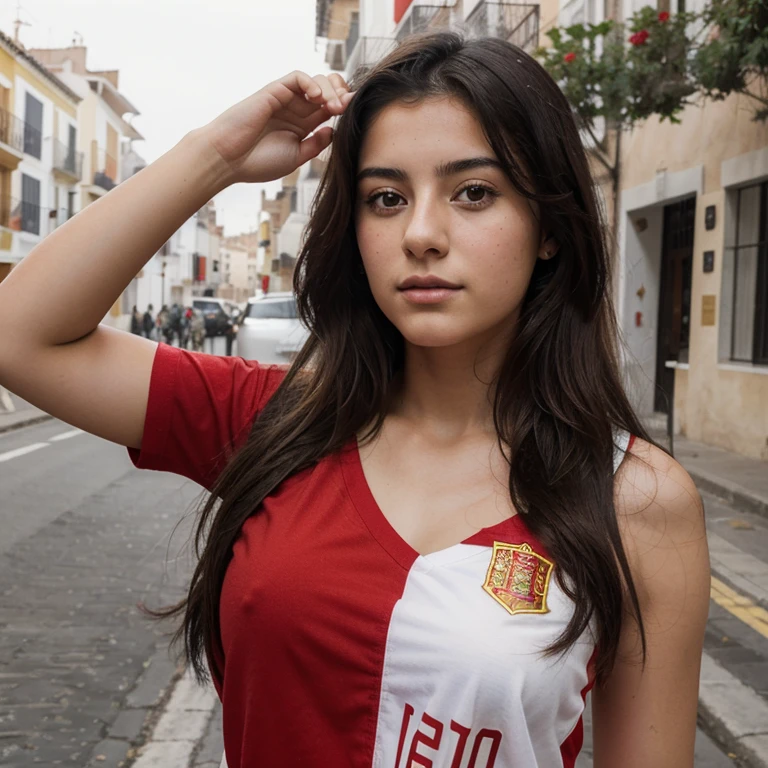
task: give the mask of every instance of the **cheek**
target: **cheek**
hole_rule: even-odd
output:
[[[367,219],[363,222],[359,222],[356,231],[358,248],[367,274],[371,280],[393,266],[396,262],[392,255],[398,253],[398,244],[393,227],[377,226],[377,222],[372,222]]]
[[[461,246],[461,252],[473,255],[469,276],[478,293],[487,300],[504,302],[520,299],[525,295],[537,257],[536,245],[532,234],[524,223],[514,216],[506,216],[494,226],[465,232]]]

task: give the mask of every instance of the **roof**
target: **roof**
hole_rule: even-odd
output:
[[[8,49],[12,54],[25,61],[43,77],[77,104],[83,100],[56,76],[36,59],[4,33],[0,32],[0,44]]]

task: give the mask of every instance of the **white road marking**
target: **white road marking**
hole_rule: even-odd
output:
[[[84,431],[79,429],[75,429],[67,432],[61,433],[50,438],[49,441],[52,442],[68,439],[81,434],[84,434]]]
[[[84,431],[79,429],[74,429],[51,437],[49,441],[36,443],[0,454],[0,462],[4,462],[27,454],[56,442],[68,439],[84,433]]]
[[[4,462],[9,460],[32,452],[41,448],[47,447],[50,443],[44,442],[40,443],[35,443],[25,447],[13,450],[0,454],[0,462]]]

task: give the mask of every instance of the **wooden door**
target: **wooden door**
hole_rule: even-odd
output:
[[[695,211],[695,196],[664,207],[658,325],[657,350],[654,408],[656,412],[668,413],[674,382],[674,369],[666,366],[666,361],[688,362],[691,309],[691,289]]]

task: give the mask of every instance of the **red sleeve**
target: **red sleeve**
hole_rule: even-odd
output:
[[[130,457],[136,467],[177,473],[191,479],[209,490],[233,452],[247,437],[254,418],[277,388],[285,374],[285,368],[276,365],[266,366],[237,357],[223,357],[187,351],[160,342],[154,359],[141,450],[128,448]]]

